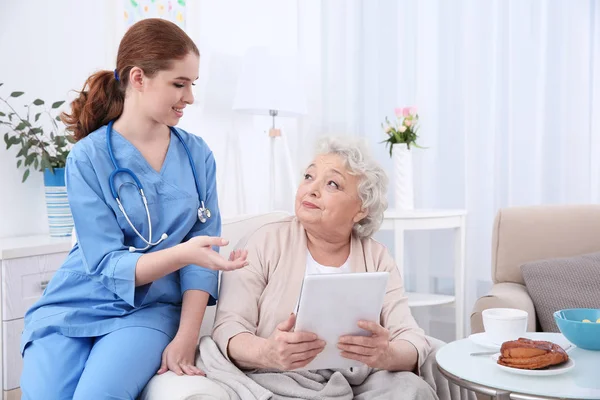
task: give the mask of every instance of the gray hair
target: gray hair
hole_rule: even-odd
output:
[[[387,198],[388,178],[385,172],[372,156],[365,141],[355,137],[344,136],[340,137],[326,137],[319,140],[317,144],[317,154],[336,154],[342,158],[351,174],[359,177],[358,190],[359,197],[362,202],[362,209],[366,210],[367,216],[354,225],[353,229],[356,235],[361,238],[368,238],[379,229],[383,220],[383,216],[388,205]]]

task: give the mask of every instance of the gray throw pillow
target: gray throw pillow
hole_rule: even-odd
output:
[[[522,274],[528,291],[532,299],[541,328],[545,332],[560,332],[553,318],[553,313],[558,310],[570,308],[600,308],[600,253],[591,253],[577,256],[536,261],[527,263],[521,266]]]

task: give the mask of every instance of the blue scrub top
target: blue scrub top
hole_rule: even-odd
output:
[[[146,327],[160,330],[172,338],[178,330],[183,292],[190,289],[201,290],[210,294],[209,306],[216,303],[218,288],[218,273],[200,266],[189,265],[147,285],[135,287],[135,267],[141,252],[129,253],[128,246],[145,247],[145,243],[136,235],[125,219],[110,191],[109,176],[114,168],[108,153],[105,126],[93,132],[76,144],[68,156],[65,175],[69,202],[77,233],[77,242],[61,267],[55,274],[41,297],[25,315],[25,326],[21,341],[21,353],[29,342],[55,332],[71,337],[97,337],[124,327]],[[167,153],[160,172],[154,171],[134,145],[113,129],[111,140],[115,157],[120,167],[131,169],[141,182],[147,199],[153,228],[152,241],[158,240],[163,233],[168,233],[168,239],[146,251],[151,252],[174,246],[198,235],[221,236],[221,219],[218,207],[216,183],[216,166],[212,152],[201,138],[176,128],[189,148],[197,171],[200,194],[212,216],[205,224],[198,221],[197,213],[200,203],[187,153],[178,138],[172,132]],[[115,179],[115,188],[132,223],[144,237],[148,239],[149,227],[143,202],[132,179],[127,174],[118,174]]]

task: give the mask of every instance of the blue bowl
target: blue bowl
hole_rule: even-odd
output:
[[[572,343],[577,347],[588,350],[600,350],[600,323],[595,322],[600,318],[600,309],[595,309],[577,308],[575,309],[568,309],[556,311],[553,315],[558,327],[563,335]],[[581,322],[586,319],[592,322]]]

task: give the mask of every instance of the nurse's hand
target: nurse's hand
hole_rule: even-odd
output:
[[[190,239],[186,242],[180,244],[181,256],[185,264],[192,264],[197,265],[214,270],[230,271],[245,267],[249,263],[246,261],[247,255],[247,250],[238,250],[231,253],[228,260],[217,252],[213,250],[212,246],[226,246],[230,241],[219,237],[201,236],[197,236]]]
[[[291,314],[286,321],[281,322],[276,329],[267,340],[264,347],[261,351],[264,357],[263,361],[268,367],[286,371],[303,367],[313,360],[324,349],[326,342],[318,338],[316,334],[308,332],[292,332],[296,319],[295,314]]]
[[[195,375],[206,376],[205,373],[195,366],[195,354],[197,346],[196,340],[178,334],[175,337],[164,350],[162,356],[162,360],[160,368],[157,372],[157,374],[162,374],[170,370],[179,375]]]

